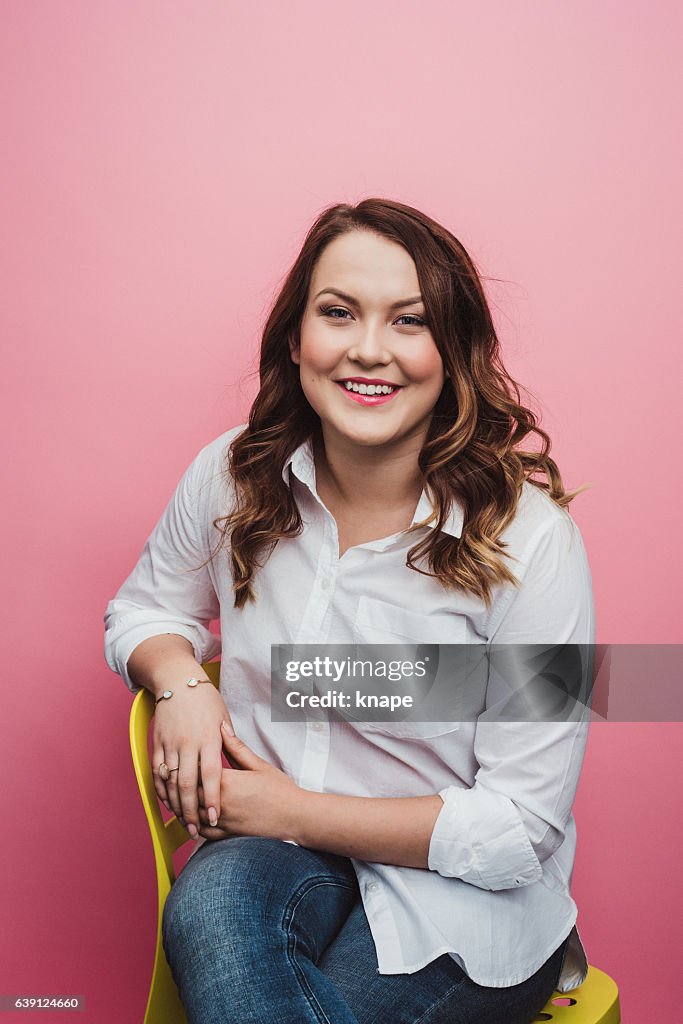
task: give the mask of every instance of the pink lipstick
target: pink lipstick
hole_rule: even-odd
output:
[[[375,406],[385,404],[395,398],[401,388],[386,381],[374,380],[368,380],[360,378],[347,378],[347,380],[357,383],[380,386],[385,384],[394,387],[393,393],[385,394],[364,394],[348,389],[345,381],[336,381],[339,387],[345,393],[347,397],[359,404],[366,406]]]

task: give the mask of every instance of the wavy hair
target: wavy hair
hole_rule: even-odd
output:
[[[320,431],[320,421],[301,388],[298,366],[291,360],[289,338],[298,346],[313,270],[326,245],[348,231],[369,230],[404,247],[414,261],[430,330],[447,374],[417,461],[434,510],[429,518],[411,527],[409,533],[431,523],[435,527],[407,553],[406,565],[413,570],[436,578],[445,587],[471,592],[490,605],[494,583],[519,583],[503,560],[505,544],[497,539],[515,514],[524,480],[543,490],[558,506],[566,506],[583,488],[566,493],[557,465],[549,456],[551,442],[532,411],[522,404],[519,387],[501,363],[498,340],[477,268],[459,240],[434,220],[410,206],[380,198],[366,198],[355,206],[339,203],[326,208],[311,227],[275,301],[263,330],[259,367],[260,389],[252,405],[247,427],[233,440],[226,454],[226,469],[234,484],[234,509],[212,522],[221,533],[214,553],[229,539],[235,608],[255,599],[252,580],[280,539],[297,536],[304,529],[299,510],[281,471],[287,457],[303,442]],[[464,522],[460,539],[441,531],[455,498],[463,504]],[[537,451],[521,450],[520,443],[531,434],[541,442]]]

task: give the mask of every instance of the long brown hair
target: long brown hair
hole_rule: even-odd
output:
[[[232,510],[212,523],[221,532],[218,549],[229,539],[236,608],[255,598],[251,581],[280,539],[298,535],[304,527],[292,493],[281,475],[286,458],[305,440],[320,431],[320,421],[301,389],[298,366],[291,361],[289,338],[297,345],[314,267],[325,247],[338,236],[354,230],[369,230],[403,246],[414,260],[430,331],[447,373],[418,462],[435,514],[411,530],[432,522],[435,527],[407,553],[407,567],[437,579],[446,587],[467,590],[490,604],[493,584],[518,581],[503,560],[505,544],[497,539],[514,515],[524,480],[545,491],[558,506],[566,506],[580,491],[565,492],[559,470],[549,455],[551,441],[532,411],[521,404],[519,385],[509,376],[501,362],[498,341],[480,278],[471,258],[457,238],[431,218],[410,206],[381,198],[368,198],[354,206],[339,203],[325,209],[310,229],[268,317],[262,336],[259,367],[260,389],[250,411],[248,426],[233,440],[226,455],[226,470],[234,481],[235,503]],[[455,497],[464,507],[464,523],[460,539],[441,531]],[[541,442],[538,451],[520,450],[518,445],[531,433]]]

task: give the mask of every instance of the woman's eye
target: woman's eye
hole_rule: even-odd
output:
[[[346,318],[345,316],[349,311],[341,307],[320,307],[320,314],[324,316],[328,316],[333,319],[342,319]],[[425,322],[422,318],[412,314],[405,314],[398,318],[397,322],[401,320],[408,320],[413,322],[406,324],[406,326],[425,326]],[[334,314],[342,314],[340,317]]]
[[[398,319],[408,319],[413,321],[413,323],[407,326],[425,326],[425,321],[421,318],[415,315],[407,314]]]
[[[332,314],[338,312],[345,313],[349,312],[339,307],[320,307],[320,313],[326,316],[330,316],[335,319],[340,319],[340,317],[332,316]]]

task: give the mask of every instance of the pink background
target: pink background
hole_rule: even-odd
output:
[[[184,3],[4,0],[0,16],[2,195],[3,430],[9,475],[3,501],[5,678],[2,701],[3,813],[0,994],[86,994],[85,1022],[141,1022],[150,978],[156,914],[152,853],[132,773],[126,732],[131,696],[103,660],[103,609],[133,565],[181,474],[202,445],[245,418],[255,391],[256,346],[268,307],[314,216],[328,203],[379,194],[415,205],[450,227],[492,281],[489,291],[509,370],[536,395],[567,485],[593,484],[572,506],[592,560],[600,642],[680,642],[680,483],[678,477],[680,361],[680,137],[676,126],[681,8],[671,3],[397,2]],[[681,724],[594,724],[575,810],[580,835],[573,887],[589,959],[617,979],[626,1024],[660,1019],[672,1001],[680,950]]]

